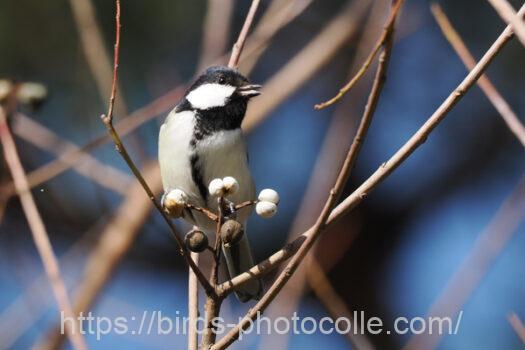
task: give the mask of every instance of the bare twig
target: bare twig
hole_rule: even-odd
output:
[[[508,316],[508,320],[510,324],[523,343],[525,344],[525,326],[517,315],[513,312]]]
[[[331,225],[358,205],[384,180],[418,148],[422,145],[430,134],[448,114],[482,74],[492,61],[513,36],[512,29],[508,26],[486,52],[481,59],[462,81],[450,94],[420,128],[410,138],[404,145],[400,148],[351,194],[333,209],[327,221],[327,226]],[[256,266],[232,279],[221,284],[218,288],[218,293],[229,293],[232,289],[253,278],[260,278],[263,274],[267,273],[294,254],[314,231],[313,226],[293,241]],[[525,12],[525,6],[520,9],[520,13]]]
[[[473,247],[447,284],[444,290],[433,303],[426,314],[430,317],[454,317],[468,300],[487,272],[516,232],[519,226],[525,218],[525,174],[516,188],[505,200],[484,231],[477,239]],[[434,329],[428,333],[413,336],[403,349],[433,349],[437,347],[442,336],[439,332]]]
[[[487,0],[494,8],[498,13],[503,20],[512,27],[512,29],[521,43],[525,46],[525,23],[523,20],[523,16],[516,13],[513,7],[509,4],[507,0]]]
[[[353,78],[342,88],[340,90],[336,96],[325,102],[315,105],[315,109],[319,110],[327,107],[332,105],[341,99],[362,77],[367,70],[382,47],[386,45],[388,38],[391,34],[398,12],[401,7],[402,0],[396,2],[382,33],[375,46],[361,67]]]
[[[48,279],[53,291],[59,310],[66,317],[74,321],[72,322],[65,322],[66,332],[72,344],[75,349],[88,349],[83,336],[78,328],[79,325],[71,305],[64,282],[62,278],[59,266],[43,222],[33,197],[29,189],[26,176],[18,154],[14,140],[8,125],[7,118],[4,108],[0,106],[0,140],[2,144],[4,156],[10,171],[26,217],[32,233],[34,241],[44,266]]]
[[[252,0],[251,6],[247,15],[245,21],[238,38],[236,42],[233,47],[230,59],[228,63],[228,67],[235,68],[237,67],[244,45],[256,13],[260,2],[260,0]]]
[[[202,48],[199,62],[197,65],[197,72],[201,71],[213,62],[224,53],[228,40],[230,30],[231,18],[233,7],[233,0],[207,0],[207,10],[203,26]]]
[[[510,130],[525,147],[525,128],[516,114],[495,87],[488,77],[484,73],[479,79],[477,83],[499,113],[507,125]],[[432,3],[431,8],[432,12],[443,34],[452,46],[467,68],[471,69],[475,66],[476,62],[474,58],[453,26],[442,9],[437,3]]]
[[[188,323],[189,321],[188,330],[188,350],[198,350],[198,345],[197,320],[199,316],[198,301],[198,281],[196,277],[191,268],[189,268],[188,287]],[[192,252],[190,256],[194,260],[197,267],[199,266],[199,254]]]

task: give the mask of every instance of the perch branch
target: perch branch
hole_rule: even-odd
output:
[[[197,320],[199,316],[198,301],[198,281],[196,277],[191,268],[189,268],[188,287],[188,350],[198,350],[198,344]],[[190,255],[198,268],[199,262],[199,253],[192,252]]]
[[[495,87],[485,73],[479,79],[477,83],[481,89],[499,113],[507,125],[510,130],[525,147],[525,128],[516,114]],[[466,67],[470,70],[475,66],[476,62],[472,55],[442,9],[436,2],[431,5],[431,11],[443,34],[459,56]]]
[[[64,313],[65,317],[75,320],[72,323],[66,322],[66,332],[74,348],[80,350],[87,349],[84,337],[78,328],[79,324],[76,321],[76,317],[73,311],[61,273],[57,259],[53,251],[46,229],[28,185],[26,175],[19,157],[15,143],[9,127],[5,110],[0,105],[0,140],[2,144],[4,156],[15,185],[18,194],[36,246],[44,267],[58,306],[60,311]]]

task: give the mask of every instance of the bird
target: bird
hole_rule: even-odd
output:
[[[240,188],[227,199],[234,203],[240,203],[255,199],[255,185],[248,165],[249,161],[245,138],[241,129],[241,124],[245,116],[249,100],[260,94],[260,85],[250,83],[248,79],[235,69],[223,66],[214,66],[207,69],[193,82],[179,102],[166,118],[160,129],[158,145],[158,154],[164,193],[177,189],[186,193],[190,204],[215,211],[217,207],[217,198],[213,198],[208,191],[208,184],[215,178],[232,177],[236,179]],[[222,246],[222,252],[225,258],[228,275],[231,279],[254,266],[254,261],[246,232],[237,244]],[[197,226],[209,236],[213,236],[217,224],[199,212],[184,209],[182,218],[191,224]],[[253,299],[258,300],[262,291],[262,284],[260,280],[254,279],[236,288],[235,294],[242,303]],[[236,212],[237,218],[246,231],[246,222],[253,208],[245,207]]]

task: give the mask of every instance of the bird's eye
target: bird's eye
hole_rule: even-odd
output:
[[[224,76],[220,76],[218,80],[219,84],[220,84],[222,85],[226,83],[226,78]]]

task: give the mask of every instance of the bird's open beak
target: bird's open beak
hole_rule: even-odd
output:
[[[242,86],[237,89],[238,92],[241,96],[249,98],[260,95],[261,94],[260,89],[261,89],[261,85],[253,84],[249,84]]]

